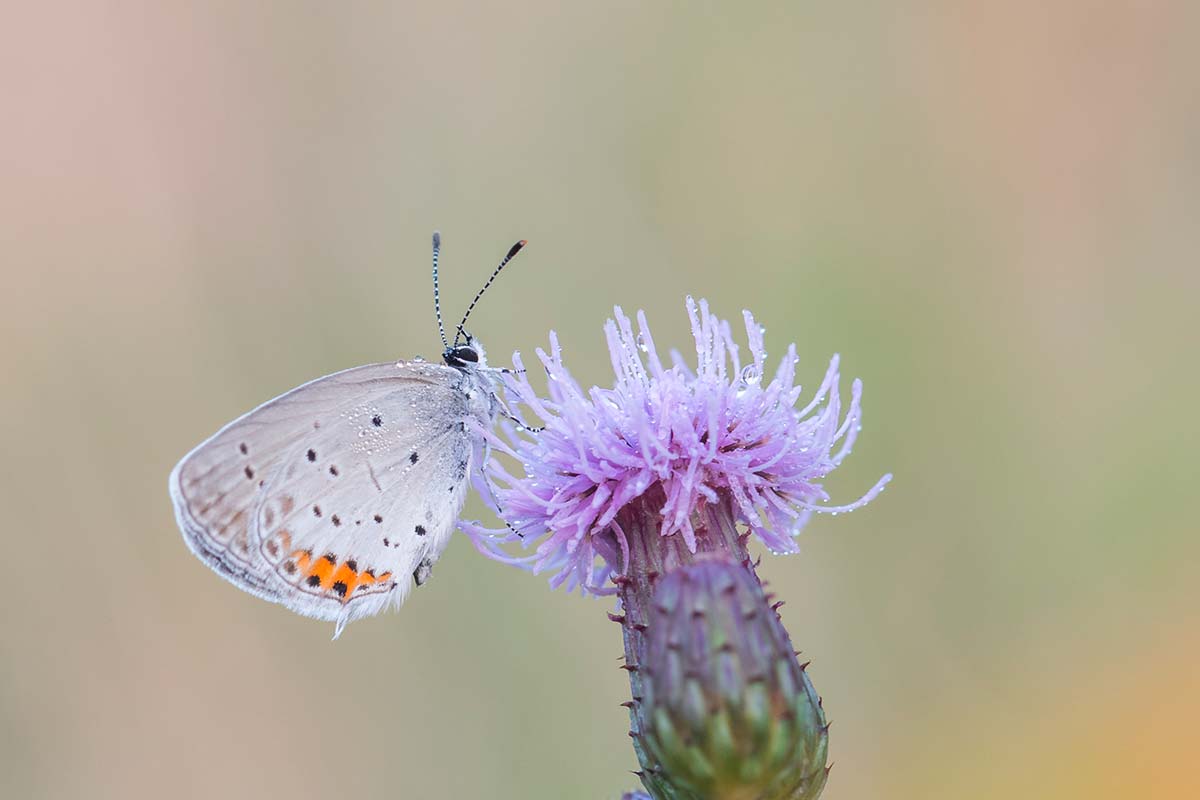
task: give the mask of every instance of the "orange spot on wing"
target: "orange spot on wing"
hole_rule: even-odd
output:
[[[351,569],[348,563],[342,563],[334,573],[331,585],[338,582],[344,583],[347,588],[342,597],[343,604],[351,596],[355,589],[358,582],[358,573]]]
[[[306,577],[310,577],[315,576],[319,578],[319,584],[321,589],[328,589],[333,582],[334,565],[325,558],[318,558],[307,570]]]
[[[292,553],[292,557],[301,571],[306,573],[312,559],[311,551],[299,550]]]

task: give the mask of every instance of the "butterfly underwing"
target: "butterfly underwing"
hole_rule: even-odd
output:
[[[190,551],[220,575],[243,590],[312,618],[335,621],[335,639],[348,622],[402,603],[413,584],[424,583],[448,542],[466,498],[470,473],[484,453],[483,431],[490,428],[502,406],[496,396],[499,369],[488,368],[482,345],[462,329],[473,301],[452,345],[446,341],[442,365],[418,360],[373,364],[344,370],[299,386],[232,421],[185,456],[172,471],[168,485],[177,521]],[[434,235],[434,275],[436,299],[438,236]],[[492,279],[525,242],[520,242],[511,249]]]

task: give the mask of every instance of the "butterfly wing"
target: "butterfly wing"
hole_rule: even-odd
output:
[[[420,362],[396,362],[358,367],[313,381],[266,403],[226,426],[187,455],[171,473],[170,489],[179,525],[191,550],[220,575],[246,591],[312,617],[345,623],[403,601],[414,575],[420,581],[445,547],[465,497],[474,444],[469,415],[490,422],[471,390],[475,384],[464,373],[445,366]]]

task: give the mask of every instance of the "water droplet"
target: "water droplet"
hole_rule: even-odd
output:
[[[741,381],[750,386],[758,385],[762,379],[762,374],[756,365],[751,364],[742,368],[740,375]]]
[[[419,355],[415,356],[411,359],[415,362],[425,362],[426,360],[425,358]]]
[[[646,341],[643,333],[639,332],[637,335],[636,340],[638,348],[644,353],[649,353],[649,347]]]

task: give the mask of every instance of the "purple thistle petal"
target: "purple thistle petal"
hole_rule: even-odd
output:
[[[604,328],[615,378],[612,388],[583,390],[564,365],[558,336],[551,332],[548,351],[536,351],[547,376],[547,396],[540,396],[530,383],[519,355],[514,355],[515,372],[506,376],[506,402],[517,420],[537,417],[545,427],[539,434],[506,422],[486,437],[492,448],[521,464],[524,475],[514,475],[495,458],[486,464],[495,491],[494,508],[522,536],[469,523],[462,525],[479,551],[492,558],[554,572],[551,584],[603,595],[612,592],[605,584],[629,562],[629,542],[616,520],[624,508],[657,487],[660,537],[678,536],[689,553],[698,550],[695,516],[708,504],[728,504],[735,518],[774,553],[796,552],[795,537],[812,513],[843,513],[859,508],[878,495],[892,476],[886,475],[866,494],[850,504],[830,505],[821,482],[851,451],[861,427],[861,381],[854,380],[844,415],[839,387],[839,358],[835,354],[813,399],[797,411],[801,388],[795,385],[796,349],[792,345],[767,383],[763,329],[750,312],[743,312],[749,359],[743,360],[728,324],[710,313],[706,300],[686,302],[696,350],[694,369],[674,350],[668,367],[661,360],[644,314],[638,311],[635,324],[619,307]],[[537,546],[532,555],[516,559],[503,548],[518,540]]]

